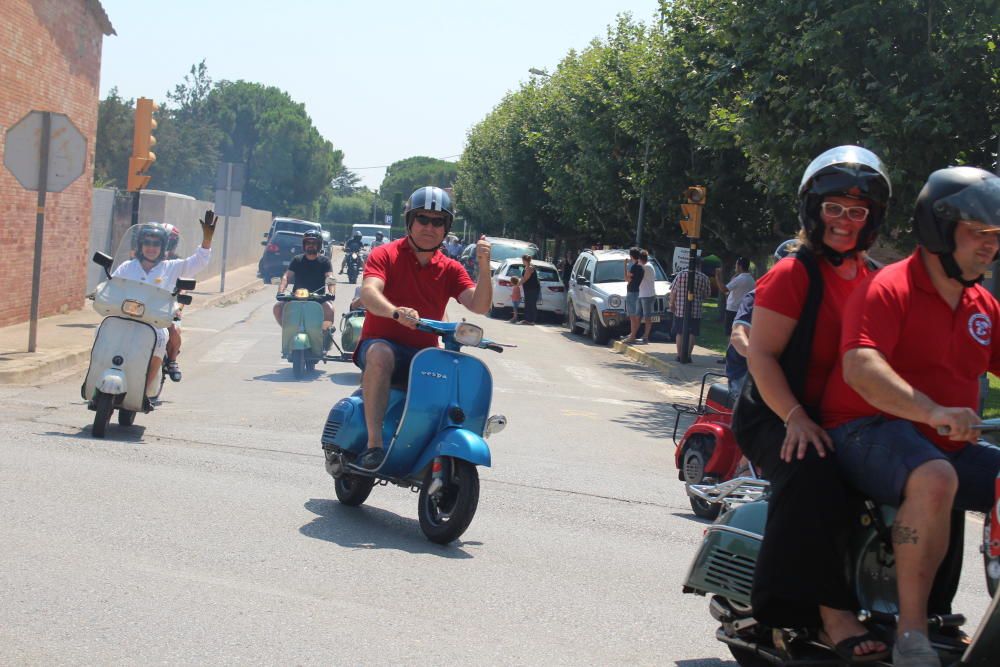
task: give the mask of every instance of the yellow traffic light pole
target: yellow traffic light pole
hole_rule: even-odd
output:
[[[682,229],[689,239],[689,256],[687,272],[687,286],[681,334],[681,344],[678,350],[678,357],[681,363],[691,363],[690,346],[690,327],[695,291],[695,276],[698,269],[698,252],[700,236],[702,211],[707,197],[706,187],[700,186],[691,186],[685,190],[685,203],[681,204],[682,214],[680,222]]]
[[[157,110],[157,106],[150,98],[137,98],[134,119],[133,149],[129,161],[129,169],[127,177],[127,190],[133,192],[132,215],[132,225],[138,224],[140,190],[147,186],[151,178],[146,173],[155,161],[157,156],[151,150],[156,143],[153,132],[158,126],[152,114]]]

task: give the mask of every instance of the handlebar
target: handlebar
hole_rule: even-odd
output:
[[[445,339],[445,347],[453,350],[461,346],[471,346],[502,353],[505,347],[517,347],[514,345],[501,344],[482,337],[476,345],[469,345],[458,340],[455,335],[460,325],[469,323],[463,322],[444,322],[422,318],[412,318],[403,316],[415,322],[417,330],[439,336]],[[393,312],[393,319],[398,320],[402,317],[398,310]],[[450,348],[451,344],[458,347]],[[481,330],[477,325],[471,325]]]
[[[307,301],[321,303],[335,300],[335,295],[331,294],[321,294],[311,293],[307,298],[298,298],[291,294],[284,294],[280,293],[276,296],[276,300],[280,302],[297,301]]]
[[[984,420],[978,424],[973,425],[971,428],[981,432],[989,432],[1000,431],[1000,418],[993,418]],[[941,426],[937,428],[937,432],[939,435],[946,436],[950,434],[950,427],[946,426]]]

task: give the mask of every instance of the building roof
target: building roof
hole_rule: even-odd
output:
[[[104,35],[117,35],[111,23],[109,18],[99,0],[85,0],[85,5],[94,15]]]

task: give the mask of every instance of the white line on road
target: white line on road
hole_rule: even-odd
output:
[[[218,344],[206,353],[201,359],[202,363],[239,363],[247,352],[260,341],[255,338],[230,338]]]
[[[510,359],[497,359],[496,363],[501,366],[514,378],[529,384],[543,384],[548,381],[529,363],[522,361]]]
[[[547,392],[527,390],[519,388],[510,388],[494,387],[494,392],[501,393],[519,394],[525,396],[535,396],[553,400],[558,399],[563,400],[592,402],[618,406],[628,406],[631,402],[617,399],[588,396],[581,396],[567,395]]]
[[[572,376],[577,382],[594,390],[598,390],[603,391],[612,390],[620,392],[625,391],[623,388],[608,383],[602,380],[608,377],[608,371],[588,366],[581,367],[577,366],[569,366],[564,369],[566,373]]]

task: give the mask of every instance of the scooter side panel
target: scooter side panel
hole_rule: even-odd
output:
[[[406,475],[414,471],[417,460],[433,437],[448,427],[460,427],[481,436],[487,419],[492,395],[492,378],[485,364],[477,358],[457,352],[436,348],[429,348],[416,353],[411,364],[406,403],[401,421],[386,456],[381,471],[389,475]],[[460,407],[464,417],[460,422],[452,419],[457,416],[450,414],[449,407]]]
[[[364,417],[362,398],[359,391],[356,394],[338,401],[329,412],[321,440],[323,445],[333,445],[345,451],[357,453],[363,452],[367,445],[368,433]],[[383,430],[383,442],[389,442],[399,423],[405,401],[405,393],[397,389],[391,389]]]
[[[487,467],[491,467],[491,455],[487,444],[483,438],[464,429],[451,428],[439,433],[434,439],[424,450],[413,469],[415,471],[422,470],[438,456],[451,457],[466,460],[473,464]]]
[[[310,341],[312,354],[316,356],[323,356],[322,337],[323,309],[319,303],[312,301],[287,301],[282,312],[282,354],[286,356],[294,349],[293,344],[296,334],[303,332],[307,333]]]
[[[128,410],[141,411],[149,362],[152,357],[156,342],[156,331],[152,326],[141,321],[118,317],[107,317],[101,324],[97,332],[91,354],[90,365],[83,385],[82,396],[85,400],[91,400],[106,369],[118,369],[124,373],[128,390],[120,407]],[[122,364],[115,364],[113,360],[115,356],[122,356]]]
[[[698,553],[689,570],[684,585],[685,591],[703,594],[717,594],[738,602],[749,605],[755,567],[766,522],[767,504],[762,501],[737,506],[725,513],[707,530]]]

